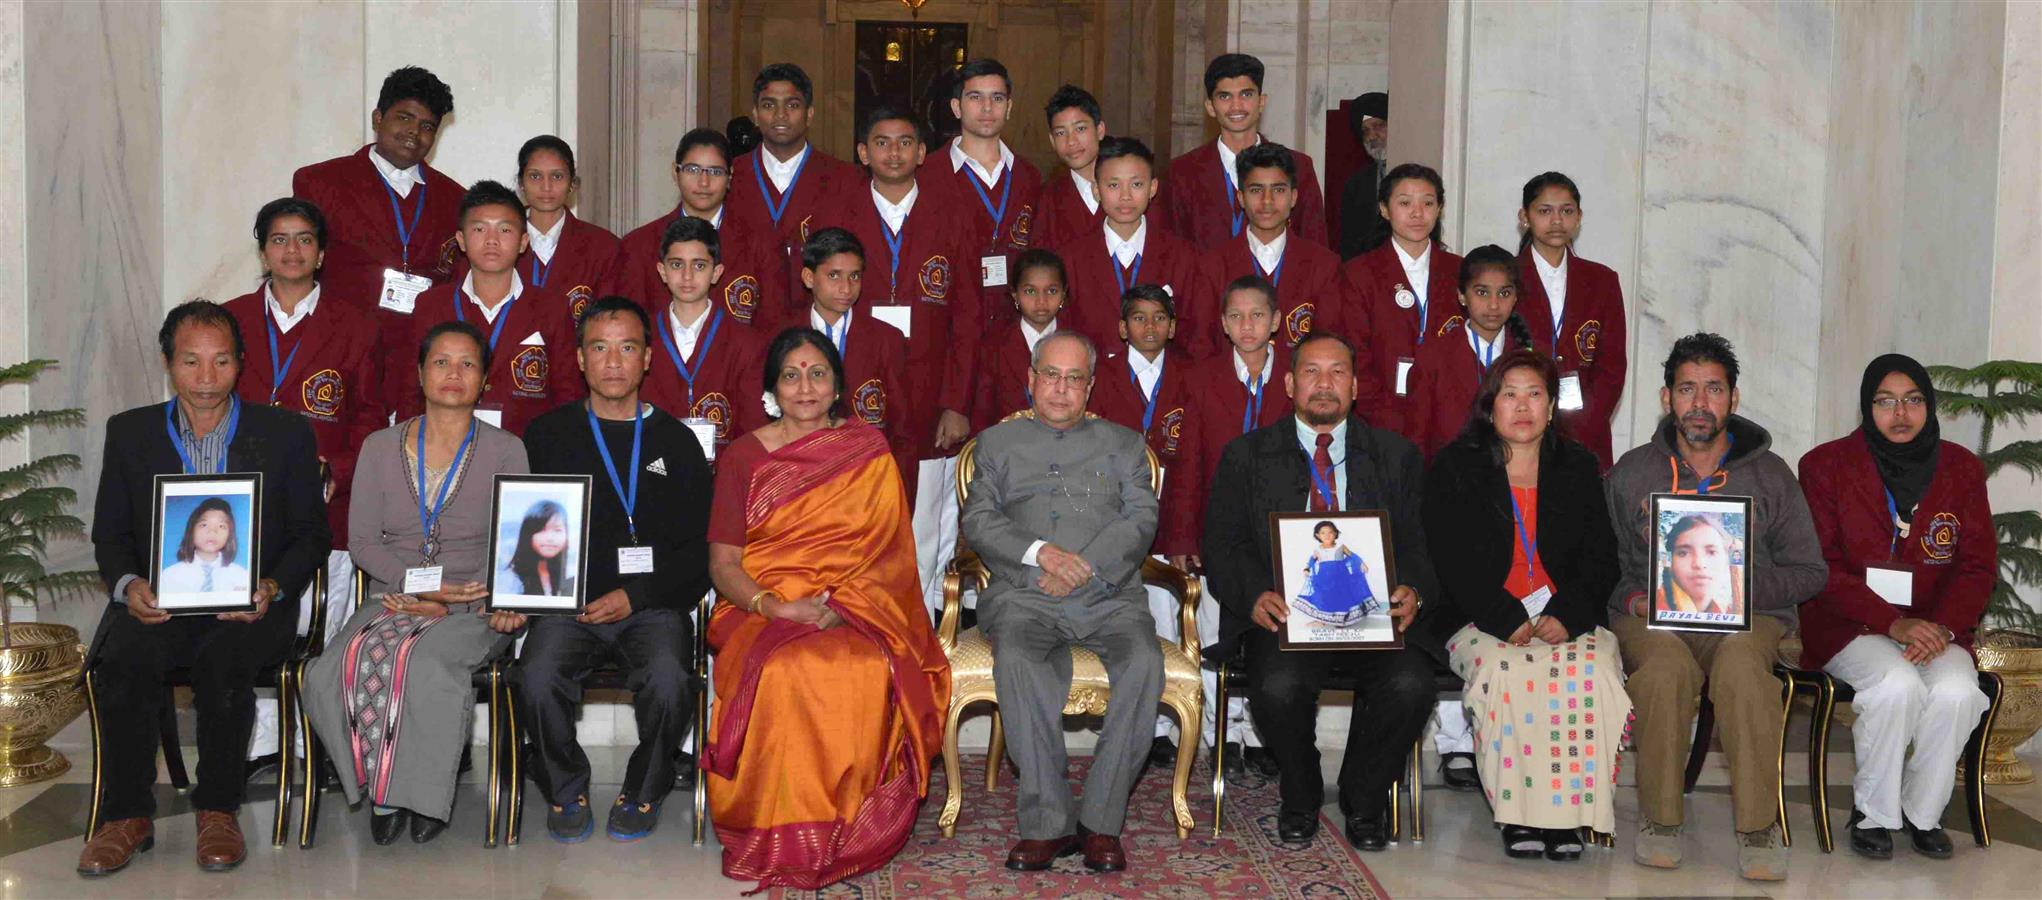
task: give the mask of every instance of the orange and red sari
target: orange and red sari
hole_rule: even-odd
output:
[[[845,624],[828,630],[752,615],[732,605],[749,598],[723,598],[712,617],[708,640],[718,651],[714,680],[716,705],[705,750],[709,799],[727,878],[757,881],[759,888],[814,889],[879,868],[905,845],[928,787],[928,761],[940,751],[941,730],[950,690],[950,671],[922,603],[908,509],[897,469],[881,432],[863,425],[820,430],[768,454],[753,436],[738,440],[718,465],[717,504],[742,504],[743,567],[758,583],[791,599],[827,594]],[[731,544],[734,522],[711,528],[711,540]]]

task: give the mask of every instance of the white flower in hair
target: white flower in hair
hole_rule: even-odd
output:
[[[774,394],[769,391],[761,394],[762,405],[769,418],[777,419],[782,416],[782,411]]]

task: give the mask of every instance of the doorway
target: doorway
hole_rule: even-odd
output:
[[[936,23],[885,21],[858,21],[855,26],[854,117],[852,128],[861,128],[872,110],[884,106],[912,111],[929,131],[928,146],[939,146],[961,128],[948,103],[957,70],[968,57],[969,26],[963,23]]]

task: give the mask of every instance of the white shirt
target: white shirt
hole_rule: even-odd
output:
[[[469,301],[482,308],[482,314],[486,323],[493,325],[497,314],[520,296],[523,288],[522,281],[514,268],[510,273],[511,285],[509,293],[495,307],[491,308],[482,303],[472,287],[474,274],[472,270],[463,278],[460,289]]]
[[[1333,508],[1338,510],[1343,508],[1347,493],[1346,446],[1347,421],[1343,419],[1331,431],[1332,440],[1328,447],[1328,452],[1332,465],[1334,477],[1331,487],[1334,493]],[[1301,418],[1294,418],[1299,442],[1309,460],[1316,450],[1317,432]],[[1315,494],[1317,490],[1315,481],[1310,489]],[[1308,506],[1311,497],[1308,493]]]
[[[1404,252],[1401,245],[1392,240],[1391,243],[1407,276],[1406,284],[1415,295],[1421,306],[1429,303],[1428,293],[1430,260],[1433,244],[1429,240],[1423,254],[1415,259]]]
[[[961,137],[951,141],[949,157],[955,173],[968,165],[987,188],[997,185],[1003,172],[1013,164],[1014,155],[1004,142],[1000,141],[1000,158],[994,168],[989,171],[978,161],[970,157],[962,150]]]
[[[1072,170],[1070,175],[1083,202],[1090,213],[1097,214],[1099,210],[1099,201],[1095,193],[1094,184],[1076,171]]]
[[[367,155],[383,179],[398,196],[407,198],[412,187],[424,181],[421,167],[416,164],[406,169],[399,169],[383,158],[379,152],[372,147]]]
[[[1554,330],[1557,335],[1563,317],[1567,286],[1567,268],[1568,256],[1564,251],[1559,266],[1549,266],[1542,255],[1534,249],[1531,254],[1539,278],[1548,297]]]
[[[1502,349],[1501,345],[1505,332],[1500,330],[1494,340],[1484,341],[1469,321],[1461,329],[1467,333],[1468,341],[1477,361],[1485,370],[1500,354]]]
[[[527,226],[530,248],[540,261],[551,264],[552,258],[558,247],[568,215],[564,213],[551,229],[542,231],[528,221]]]
[[[716,211],[706,219],[712,226],[720,229],[721,225],[721,221],[724,216],[724,206],[719,206]],[[688,216],[693,216],[693,214],[683,209],[682,214]]]
[[[1264,362],[1258,375],[1261,386],[1267,391],[1273,376],[1273,366],[1276,352],[1273,346],[1267,349]],[[1237,348],[1231,351],[1233,365],[1237,378],[1245,388],[1250,386],[1251,373]]]
[[[1228,147],[1223,137],[1216,140],[1216,145],[1225,179],[1230,186],[1238,189],[1236,178],[1236,163],[1237,153]],[[1256,138],[1257,146],[1262,142],[1259,133]]]
[[[1106,247],[1110,255],[1114,257],[1123,269],[1132,266],[1136,258],[1144,252],[1146,236],[1146,216],[1144,215],[1131,238],[1123,240],[1114,232],[1110,222],[1102,223],[1105,235]]]
[[[912,210],[918,197],[919,187],[918,183],[913,186],[900,203],[895,204],[887,200],[880,192],[875,184],[871,186],[870,191],[877,211],[888,229],[897,235],[904,226],[905,220]]]
[[[1250,251],[1260,267],[1260,274],[1273,275],[1282,259],[1288,236],[1287,229],[1266,245],[1261,243],[1250,230],[1244,230]]]
[[[1032,357],[1037,345],[1043,339],[1057,331],[1057,323],[1054,319],[1049,325],[1039,332],[1025,319],[1020,319],[1020,326],[1029,352]]]
[[[804,144],[803,148],[789,160],[782,162],[770,151],[761,146],[756,155],[763,166],[767,177],[777,191],[783,195],[789,190],[789,186],[795,175],[812,150],[810,145]]]
[[[280,303],[273,293],[269,282],[265,281],[263,291],[265,306],[276,323],[280,333],[287,333],[297,324],[314,313],[320,296],[320,287],[316,282],[311,290],[298,304],[293,312],[287,314],[283,311]]]
[[[1140,351],[1130,344],[1127,348],[1127,362],[1138,384],[1144,400],[1152,399],[1157,389],[1163,369],[1164,358],[1167,352],[1167,348],[1158,351],[1156,358],[1152,361],[1147,359]]]
[[[668,321],[673,333],[677,351],[683,360],[692,362],[692,356],[706,324],[710,320],[713,309],[709,306],[705,306],[704,310],[692,324],[685,324],[680,321],[676,305],[670,302],[668,310]]]
[[[847,334],[853,311],[847,310],[843,313],[834,327],[826,324],[820,312],[812,304],[810,320],[812,328],[823,333],[831,340],[832,344],[842,346],[843,339]]]

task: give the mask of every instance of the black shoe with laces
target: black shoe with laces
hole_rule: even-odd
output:
[[[1862,812],[1854,810],[1848,825],[1851,849],[1854,853],[1867,858],[1884,860],[1892,858],[1893,848],[1892,838],[1889,829],[1868,825]]]
[[[1310,842],[1316,835],[1319,828],[1317,810],[1287,810],[1280,811],[1278,823],[1278,837],[1281,842],[1288,844]]]
[[[1470,792],[1479,791],[1481,786],[1475,763],[1475,756],[1471,753],[1454,752],[1442,754],[1440,760],[1440,771],[1442,782],[1448,789],[1460,792]],[[1455,766],[1451,764],[1456,761],[1465,761],[1467,765]]]
[[[560,806],[551,807],[547,815],[546,826],[550,837],[557,842],[570,844],[585,841],[593,832],[593,818],[587,803],[587,798],[583,796]]]
[[[606,830],[607,835],[613,840],[627,842],[640,840],[652,834],[659,822],[660,803],[641,804],[630,802],[623,795],[619,797],[609,812]]]
[[[1177,754],[1176,744],[1167,736],[1158,736],[1153,739],[1147,759],[1148,766],[1167,769],[1174,768]]]
[[[1933,858],[1942,859],[1950,858],[1953,853],[1953,845],[1945,830],[1940,827],[1920,829],[1903,820],[1913,848],[1919,854]]]
[[[1387,813],[1348,815],[1345,822],[1345,833],[1349,842],[1357,851],[1380,851],[1386,849],[1389,841]]]

